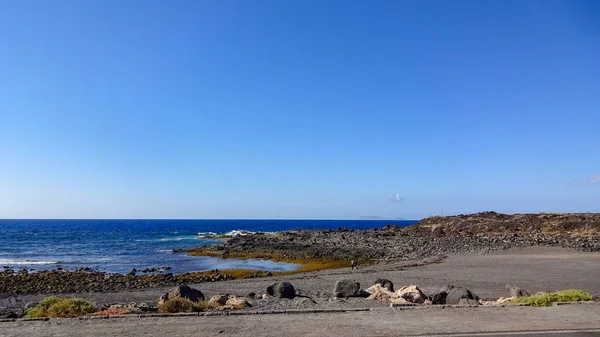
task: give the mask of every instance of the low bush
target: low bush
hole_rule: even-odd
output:
[[[169,313],[192,312],[202,312],[211,309],[207,301],[192,302],[184,298],[175,298],[167,300],[158,307],[158,312],[163,313]]]
[[[54,296],[50,296],[41,301],[39,304],[27,312],[25,316],[27,318],[39,318],[43,317],[56,318],[63,318],[76,317],[92,313],[97,310],[94,304],[88,300],[80,298],[61,298]]]
[[[540,293],[530,296],[517,298],[509,302],[512,303],[523,303],[538,307],[545,306],[551,306],[555,302],[589,301],[592,301],[592,296],[588,293],[582,290],[570,289],[551,293]]]

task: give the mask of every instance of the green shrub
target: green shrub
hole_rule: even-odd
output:
[[[587,301],[592,301],[592,296],[588,293],[582,290],[570,289],[551,293],[539,293],[531,296],[523,297],[518,298],[510,301],[510,303],[523,303],[538,307],[543,306],[551,306],[555,302]]]
[[[47,317],[47,311],[49,307],[61,301],[61,298],[55,296],[51,296],[44,299],[38,304],[33,308],[28,311],[25,316],[25,318],[34,318]]]
[[[175,298],[167,300],[158,307],[158,311],[162,313],[168,313],[191,312],[201,312],[205,311],[209,309],[209,305],[206,301],[192,302],[184,298]]]
[[[25,316],[27,318],[39,318],[43,317],[58,318],[76,317],[95,312],[96,308],[94,304],[88,300],[79,298],[61,298],[54,296],[50,296],[41,301],[39,304],[27,312]]]

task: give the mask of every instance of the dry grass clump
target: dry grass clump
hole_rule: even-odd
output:
[[[187,299],[183,298],[174,298],[168,300],[161,304],[158,308],[158,312],[163,313],[170,313],[193,312],[202,312],[215,308],[206,301],[193,302]]]
[[[25,318],[39,318],[43,317],[56,318],[65,318],[76,317],[92,313],[97,311],[96,307],[91,301],[80,298],[61,298],[54,296],[50,296],[41,301],[38,305],[33,308],[26,313]]]
[[[584,290],[571,289],[550,293],[538,293],[534,295],[530,296],[522,297],[511,300],[510,303],[523,303],[538,307],[545,306],[551,306],[555,302],[564,302],[587,301],[591,301],[593,297],[589,293],[582,291]]]

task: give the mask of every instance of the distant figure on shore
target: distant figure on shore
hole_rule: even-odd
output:
[[[351,260],[351,268],[353,269],[357,269],[357,262],[356,264],[355,260]]]

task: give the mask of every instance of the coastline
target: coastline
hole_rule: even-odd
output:
[[[406,228],[387,224],[384,228],[361,230],[340,228],[335,230],[296,230],[273,233],[259,233],[241,232],[213,245],[173,250],[195,256],[208,256],[226,259],[260,259],[297,264],[298,268],[288,271],[233,269],[179,273],[160,273],[140,275],[133,271],[128,274],[107,273],[85,268],[74,271],[41,271],[29,273],[25,270],[16,271],[8,269],[0,273],[0,295],[5,296],[12,294],[96,292],[151,288],[248,278],[289,275],[327,269],[337,269],[349,267],[352,260],[358,262],[359,266],[368,266],[383,262],[427,259],[450,255],[478,255],[515,248],[540,246],[566,248],[578,251],[600,252],[600,213],[507,215],[491,212],[485,212],[476,214],[428,218]]]
[[[352,297],[343,299],[333,299],[331,290],[338,279],[354,279],[364,288],[370,287],[378,278],[390,279],[398,287],[415,283],[426,294],[434,293],[447,284],[466,287],[472,290],[483,299],[495,299],[508,296],[505,284],[516,284],[532,293],[541,291],[545,292],[571,288],[580,288],[592,294],[600,295],[600,284],[596,281],[600,275],[600,252],[581,252],[563,248],[545,247],[530,247],[526,248],[514,248],[482,255],[451,255],[439,263],[426,263],[432,260],[423,259],[402,261],[389,261],[353,270],[349,268],[323,270],[291,275],[232,280],[221,282],[186,283],[191,286],[202,291],[207,298],[219,294],[231,294],[242,296],[252,292],[258,294],[264,292],[267,287],[275,282],[287,281],[292,283],[300,296],[292,300],[274,298],[249,300],[252,306],[241,311],[304,309],[321,309],[384,308],[389,307],[389,303]],[[82,297],[92,300],[100,307],[106,307],[118,303],[129,304],[134,303],[155,306],[159,297],[171,289],[170,285],[155,288],[83,293],[66,293],[59,296],[74,297]],[[35,303],[52,294],[46,293],[38,294],[14,294],[0,297],[0,307],[17,309],[25,307],[27,303]]]
[[[360,230],[341,229],[335,230],[305,230],[237,236],[216,245],[186,249],[187,254],[236,258],[264,258],[313,266],[291,272],[252,271],[248,270],[216,270],[198,273],[138,275],[111,274],[89,270],[40,272],[32,273],[6,271],[0,274],[0,308],[21,308],[28,302],[35,301],[52,294],[75,296],[82,294],[102,305],[120,302],[153,302],[170,287],[178,285],[193,285],[210,295],[223,293],[244,296],[248,293],[261,294],[269,284],[278,281],[292,281],[300,293],[311,300],[285,302],[275,299],[252,301],[252,309],[332,307],[356,307],[365,305],[364,299],[354,298],[332,301],[331,290],[336,279],[351,278],[359,281],[366,289],[378,278],[383,277],[402,285],[415,284],[430,294],[446,284],[457,284],[471,288],[482,298],[490,299],[506,296],[505,283],[516,283],[533,292],[559,290],[569,288],[582,288],[593,294],[600,294],[600,286],[595,280],[600,277],[600,236],[595,231],[600,230],[600,222],[589,223],[600,215],[568,215],[581,220],[579,225],[573,222],[569,223],[570,232],[558,234],[543,227],[548,223],[540,222],[540,229],[525,233],[512,216],[484,213],[475,215],[438,218],[433,226],[430,219],[405,228],[390,226],[378,229]],[[353,259],[359,261],[359,269],[351,269],[349,261]],[[385,304],[369,300],[370,307],[380,307]],[[555,220],[544,215],[531,215],[537,218]]]
[[[15,270],[26,268],[30,271],[62,269],[71,270],[82,268],[92,268],[103,272],[127,274],[134,268],[140,270],[171,266],[170,272],[176,274],[194,271],[241,268],[252,269],[287,270],[285,265],[275,266],[269,263],[262,265],[260,261],[248,261],[224,260],[217,258],[197,258],[184,254],[173,254],[172,250],[219,243],[224,239],[211,239],[210,235],[217,235],[225,238],[240,234],[278,232],[301,228],[308,229],[330,229],[344,227],[358,229],[379,228],[385,225],[387,221],[343,220],[320,221],[306,220],[49,220],[0,220],[0,226],[3,230],[0,240],[0,272],[5,265]]]

